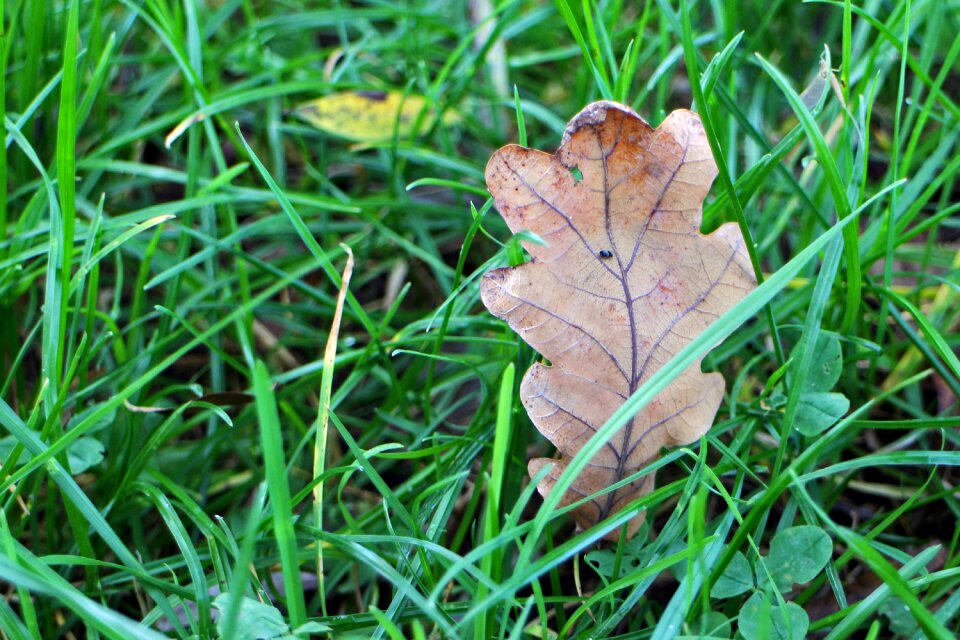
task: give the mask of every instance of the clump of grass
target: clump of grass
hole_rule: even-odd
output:
[[[0,103],[4,104],[5,148],[0,161],[0,631],[4,638],[216,636],[249,630],[265,635],[329,633],[337,637],[671,637],[716,628],[755,632],[744,620],[755,592],[781,613],[800,606],[814,631],[835,639],[852,635],[956,637],[958,630],[957,398],[960,394],[958,203],[957,13],[946,2],[763,2],[507,3],[480,16],[484,3],[278,3],[0,2]],[[552,151],[569,116],[597,98],[623,100],[655,125],[673,108],[696,105],[722,171],[705,209],[705,229],[735,219],[750,239],[763,286],[701,339],[703,346],[730,335],[704,362],[727,375],[729,394],[715,428],[697,446],[672,451],[658,461],[659,489],[639,501],[651,524],[633,541],[597,550],[594,543],[624,518],[578,533],[562,511],[543,506],[525,472],[531,452],[548,453],[517,403],[516,384],[536,355],[479,305],[477,281],[485,270],[523,257],[486,197],[481,173],[491,150],[510,141]],[[424,95],[440,115],[418,133],[358,146],[297,121],[289,110],[323,94],[356,88]],[[771,589],[771,540],[802,525],[824,531],[834,548],[828,564],[806,585]],[[798,383],[828,340],[840,345],[843,361],[830,394],[842,394],[850,408],[815,434],[803,425],[810,398]],[[328,388],[320,384],[346,256],[342,242],[356,257]],[[693,351],[679,357],[619,412],[629,416]],[[720,598],[715,588],[747,562],[747,590]],[[330,417],[326,441],[317,441],[320,404]]]

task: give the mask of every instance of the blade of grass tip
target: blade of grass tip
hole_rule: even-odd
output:
[[[63,505],[66,512],[67,521],[73,534],[73,538],[81,555],[90,558],[95,558],[96,554],[90,540],[88,527],[84,521],[77,505],[68,500],[64,500]],[[55,398],[55,402],[41,431],[41,439],[46,440],[52,440],[63,436],[63,427],[60,419],[68,394],[63,392]],[[72,385],[81,361],[86,352],[87,336],[83,334],[73,355],[62,380],[63,389],[70,389]],[[87,590],[94,590],[99,581],[96,567],[88,565],[85,569]],[[59,456],[59,460],[65,469],[69,469],[68,453],[64,451]]]
[[[608,26],[604,19],[606,14],[613,18],[609,10],[605,11],[603,6],[599,3],[593,2],[595,9],[595,23],[597,26],[597,34],[602,55],[606,62],[610,83],[612,88],[618,76],[620,70],[612,41],[610,29],[611,27],[619,29],[615,19],[610,21],[616,23]],[[620,36],[619,32],[615,35]]]
[[[930,131],[925,125],[931,117],[935,117],[934,104],[937,98],[942,92],[943,85],[952,70],[956,69],[958,53],[960,55],[960,38],[957,38],[943,58],[941,69],[938,73],[924,103],[921,107],[916,123],[912,126],[912,130],[907,147],[902,156],[904,166],[908,167],[912,166],[915,152],[922,139],[926,138]],[[902,103],[898,103],[899,108]]]
[[[701,90],[704,97],[704,101],[708,100],[712,95],[716,85],[729,64],[741,41],[745,34],[745,31],[740,31],[725,45],[723,49],[710,60],[702,75],[702,85]]]
[[[169,499],[155,486],[142,482],[136,486],[155,504],[158,513],[170,532],[177,546],[180,550],[191,580],[197,609],[197,617],[199,625],[200,637],[210,636],[211,632],[210,625],[211,619],[210,600],[205,573],[199,556],[192,540]]]
[[[877,73],[869,84],[869,89],[864,100],[860,104],[860,117],[862,124],[860,127],[861,132],[867,132],[871,131],[871,123],[874,111],[877,89],[880,82],[879,72]],[[861,172],[859,192],[862,198],[867,191],[867,185],[870,178],[868,168],[868,163],[864,161]],[[871,149],[871,136],[861,134],[863,147],[862,151],[864,158],[869,158]],[[863,262],[869,264],[869,260]]]
[[[735,219],[743,237],[745,244],[758,285],[763,285],[764,277],[754,241],[733,181],[728,171],[723,151],[719,144],[701,82],[696,45],[694,41],[687,0],[681,2],[681,36],[685,63],[692,92],[718,171],[718,175],[730,202],[733,206]],[[783,364],[786,358],[779,335],[779,330],[774,317],[772,307],[766,306],[764,312],[774,346],[778,363]],[[739,43],[739,35],[733,39]],[[733,52],[729,47],[725,51]]]
[[[525,636],[525,630],[529,616],[536,601],[536,596],[530,595],[526,601],[524,607],[516,618],[509,636],[507,640],[522,640]]]
[[[60,307],[64,302],[61,293],[62,284],[60,276],[61,227],[62,219],[53,183],[32,146],[19,129],[15,128],[9,118],[4,118],[5,129],[39,174],[47,195],[50,222],[48,251],[44,292],[44,311],[42,321],[41,354],[41,379],[46,380],[53,380],[56,375],[59,349],[63,342],[59,340],[60,332]],[[43,395],[45,407],[48,411],[54,402],[53,396],[47,392]]]
[[[590,0],[581,0],[581,9],[584,17],[590,53],[596,67],[600,70],[603,77],[609,83],[609,77],[601,50],[593,15]]]
[[[329,334],[324,353],[323,368],[321,375],[320,403],[317,420],[318,426],[316,433],[314,451],[313,478],[318,478],[324,473],[326,460],[329,416],[337,343],[345,298],[352,275],[354,260],[350,247],[345,244],[340,244],[348,258],[341,277],[341,285],[336,304]],[[317,540],[317,559],[318,587],[322,616],[327,617],[323,554],[323,544]],[[313,508],[315,527],[322,530],[323,526],[322,508],[323,494],[323,482],[318,482],[313,491],[314,504]]]
[[[464,237],[451,286],[451,293],[448,298],[435,313],[439,313],[441,309],[445,312],[433,346],[433,356],[437,356],[441,351],[453,313],[453,302],[462,291],[463,271],[465,267],[465,262],[475,236],[481,225],[483,217],[492,205],[492,198],[488,197],[487,201],[478,213],[474,205],[470,203],[473,222]],[[428,367],[423,394],[424,423],[429,423],[432,408],[431,403],[437,359],[431,358]]]
[[[173,213],[155,217],[131,227],[109,242],[90,258],[84,261],[72,278],[68,289],[71,294],[82,284],[84,278],[88,272],[100,263],[106,256],[136,235],[153,227],[159,225],[176,217]]]
[[[516,563],[516,572],[520,571],[527,566],[547,523],[551,520],[560,500],[577,476],[623,425],[683,371],[714,346],[729,336],[787,286],[792,278],[830,241],[855,219],[855,214],[839,221],[825,232],[711,325],[665,364],[618,409],[571,460],[544,501],[533,521],[534,525],[527,536]]]
[[[26,41],[23,49],[26,59],[20,66],[20,77],[17,83],[20,88],[20,110],[24,112],[29,100],[37,93],[37,81],[45,76],[43,65],[45,58],[44,42],[46,27],[48,20],[46,14],[45,3],[25,3],[27,8],[24,12],[24,37]]]
[[[430,186],[436,186],[457,191],[462,191],[482,197],[486,197],[489,195],[486,189],[458,181],[433,178],[422,178],[412,182],[406,186],[406,190],[410,191],[419,187]]]
[[[824,312],[830,297],[830,293],[840,262],[840,246],[836,243],[831,243],[827,248],[825,257],[818,275],[807,311],[801,338],[804,346],[800,359],[794,362],[793,383],[788,389],[788,396],[783,418],[779,444],[772,474],[775,477],[780,471],[791,431],[800,405],[801,391],[808,389],[807,381],[811,375],[811,366],[816,353],[816,345],[820,332]]]
[[[627,74],[631,61],[635,60],[635,55],[634,50],[638,47],[635,41],[631,39],[628,43],[617,71],[616,79],[614,89],[615,101],[626,104],[629,100],[628,92],[631,82],[632,76]]]
[[[851,210],[846,188],[843,183],[837,164],[813,116],[802,100],[779,70],[760,55],[755,54],[762,68],[773,80],[784,95],[801,124],[814,149],[818,161],[826,174],[826,180],[834,201],[838,220],[842,220],[851,215]],[[859,252],[859,237],[857,226],[844,226],[844,255],[847,268],[847,281],[846,302],[840,332],[844,334],[850,334],[854,323],[858,319],[862,285]]]
[[[92,317],[95,313],[96,301],[90,299],[99,289],[99,271],[94,264],[89,288],[86,282],[86,273],[78,277],[76,285],[71,287],[71,291],[75,293],[75,304],[77,309],[84,311],[74,314],[70,332],[71,338],[81,335],[92,339],[94,322]],[[103,208],[106,194],[102,194],[87,229],[87,235],[80,261],[81,265],[89,263],[99,247],[102,237]],[[83,390],[86,386],[86,378],[93,351],[85,355],[83,367],[79,371],[78,387]],[[83,322],[83,330],[81,331],[81,318]]]
[[[273,512],[274,528],[281,561],[283,582],[291,626],[295,628],[306,622],[306,609],[297,551],[297,544],[283,449],[283,442],[276,400],[267,369],[263,362],[258,360],[253,370],[253,386],[260,429],[267,486]]]
[[[644,36],[651,12],[652,0],[645,0],[643,12],[636,24],[636,28],[630,51],[624,53],[624,59],[627,63],[621,65],[622,69],[621,74],[617,81],[621,86],[621,102],[629,105],[629,98],[640,54],[643,48],[640,44],[644,42]]]
[[[331,412],[329,416],[344,442],[355,458],[357,463],[362,469],[368,480],[382,496],[384,504],[399,517],[412,533],[418,532],[419,528],[415,519],[387,482],[383,478],[373,465],[367,451],[363,450],[346,427],[337,416],[335,412]]]
[[[114,69],[114,59],[113,52],[116,42],[116,32],[111,32],[101,55],[87,85],[77,111],[77,128],[82,128],[90,113],[96,98],[101,95],[100,91],[108,73]],[[99,28],[92,31],[99,33]]]
[[[688,547],[706,548],[709,536],[705,526],[708,521],[707,505],[710,488],[708,481],[701,480],[694,500],[690,501],[690,520],[692,524],[688,531]],[[709,566],[703,553],[696,553],[691,555],[688,561],[688,570],[686,575],[692,576],[698,573],[704,577],[709,576]],[[698,591],[700,595],[700,605],[702,610],[709,610],[710,603],[708,590],[700,588],[691,581],[686,591],[688,601],[692,601]],[[702,444],[697,462],[696,470],[702,475],[706,462],[708,447]],[[702,443],[707,443],[705,437]]]
[[[8,131],[7,135],[4,139],[4,143],[8,148],[13,139],[12,130],[21,131],[34,116],[46,99],[60,83],[63,73],[62,68],[48,81],[40,91],[36,93],[34,99],[25,107],[20,115],[15,122],[5,117],[5,121],[9,120]]]
[[[872,27],[882,37],[895,47],[900,48],[903,41],[897,37],[886,24],[880,21],[867,10],[857,5],[851,5],[851,11],[856,14]],[[906,62],[917,79],[921,81],[928,89],[933,87],[934,81],[926,72],[917,60],[908,54]],[[960,119],[960,106],[952,100],[950,96],[945,93],[938,93],[937,100],[945,110],[955,118]],[[843,8],[841,0],[806,0],[808,1],[836,6]]]
[[[514,91],[515,109],[517,121],[518,141],[519,146],[527,147],[527,134],[523,112],[517,86],[514,83]]]
[[[568,29],[580,48],[584,59],[590,68],[604,99],[614,99],[605,67],[599,65],[603,65],[602,57],[596,61],[575,17],[566,0],[555,0],[555,6],[567,25]],[[589,16],[588,21],[593,19]]]
[[[234,567],[229,586],[230,599],[227,606],[222,612],[220,622],[221,638],[232,638],[238,624],[241,604],[246,592],[246,586],[251,577],[250,569],[262,512],[268,488],[264,482],[259,487],[246,518],[244,533]]]
[[[391,640],[407,640],[400,628],[379,609],[373,606],[369,608],[371,613],[377,621],[379,625],[387,634]]]
[[[79,0],[74,0],[70,5],[64,39],[63,56],[63,77],[61,85],[57,132],[56,154],[60,213],[62,222],[61,233],[60,274],[61,290],[59,334],[59,343],[55,368],[54,388],[57,393],[63,365],[67,325],[66,318],[69,307],[69,288],[63,285],[69,282],[74,249],[74,241],[76,221],[76,153],[77,131],[76,125],[77,59],[79,20]]]
[[[892,171],[892,180],[896,181],[900,175],[901,145],[900,135],[902,116],[902,106],[904,102],[906,61],[909,54],[908,49],[910,26],[911,2],[906,0],[904,16],[904,32],[903,39],[900,45],[900,64],[896,106],[895,107],[893,134],[890,163]],[[885,254],[883,270],[883,286],[885,290],[892,290],[894,259],[894,253],[897,242],[894,222],[897,200],[894,192],[886,209],[886,231]],[[878,344],[884,344],[890,302],[885,297],[878,312],[877,323],[877,335],[875,339]]]
[[[27,589],[21,585],[17,585],[16,589],[20,600],[20,608],[23,619],[32,634],[23,637],[41,638],[35,607]],[[0,532],[2,536],[3,550],[10,559],[15,558],[17,554],[14,542],[15,538],[9,528],[5,510],[0,509]],[[6,633],[10,629],[4,629]]]
[[[842,24],[842,49],[841,72],[841,84],[843,91],[844,103],[850,105],[850,73],[852,62],[852,19],[851,0],[844,0]]]
[[[500,525],[503,483],[506,471],[508,447],[512,437],[513,416],[515,393],[515,363],[509,362],[501,378],[489,479],[487,483],[487,497],[483,528],[483,542],[488,542],[500,534]],[[502,553],[499,548],[481,558],[480,568],[492,581],[499,582],[502,572]],[[490,636],[487,631],[496,628],[495,616],[496,610],[490,609],[485,616],[479,616],[474,631],[474,637],[478,640],[485,640]],[[477,600],[482,601],[486,598],[488,591],[485,584],[480,582],[477,588]]]

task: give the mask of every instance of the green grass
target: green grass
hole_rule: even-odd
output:
[[[810,630],[829,638],[960,636],[960,505],[955,492],[960,455],[960,105],[960,4],[929,0],[785,1],[504,2],[486,17],[470,14],[475,2],[181,3],[162,0],[0,1],[0,89],[6,146],[0,157],[0,638],[241,637],[266,619],[256,600],[279,611],[275,632],[363,638],[668,638],[702,633],[711,610],[734,624],[752,592],[766,593],[773,616],[793,602],[810,616]],[[698,443],[669,451],[641,473],[657,473],[657,489],[632,506],[649,514],[635,541],[596,545],[632,515],[624,512],[587,531],[576,531],[555,494],[542,501],[526,474],[527,459],[553,453],[521,409],[518,383],[537,355],[480,305],[478,282],[485,270],[522,261],[522,252],[486,196],[482,170],[493,149],[514,141],[552,152],[569,117],[597,98],[624,100],[655,126],[673,109],[692,106],[700,113],[721,172],[704,208],[704,231],[735,220],[750,243],[760,287],[680,352],[627,402],[569,466],[558,486],[568,485],[619,425],[705,352],[704,368],[724,373],[728,393],[712,431]],[[355,88],[423,95],[450,119],[419,118],[420,132],[360,146],[313,128],[292,114],[297,104]],[[782,593],[763,587],[772,537],[799,525],[813,525],[831,537],[832,559],[816,578]],[[805,436],[805,372],[834,338],[842,347],[842,369],[832,390],[849,400],[849,410],[828,430]],[[729,598],[710,591],[742,561],[755,565],[759,586]],[[325,356],[347,258],[346,245],[355,258],[338,339]],[[817,77],[826,44],[833,76]]]

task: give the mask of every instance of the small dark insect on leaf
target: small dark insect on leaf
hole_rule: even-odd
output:
[[[612,257],[613,255],[611,251],[605,249],[599,251],[599,257],[603,259],[608,259]]]
[[[360,97],[365,98],[376,101],[383,101],[387,99],[387,94],[385,91],[371,90],[362,90],[360,91],[356,91],[355,94]]]

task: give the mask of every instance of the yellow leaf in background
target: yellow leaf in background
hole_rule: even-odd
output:
[[[432,127],[436,118],[436,111],[424,97],[396,91],[349,91],[331,94],[303,104],[294,112],[314,127],[337,136],[360,142],[375,142],[393,139],[395,131],[401,139],[409,136],[422,111],[426,110],[418,132],[425,132]],[[442,120],[446,125],[459,120],[455,113],[447,113]]]

